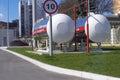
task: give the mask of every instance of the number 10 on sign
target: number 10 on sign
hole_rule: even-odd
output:
[[[51,14],[53,14],[57,11],[58,7],[58,6],[55,0],[46,0],[43,5],[43,7],[46,13]]]
[[[51,3],[52,4],[48,4],[46,5],[48,10],[50,9],[53,10],[55,9],[55,4]]]

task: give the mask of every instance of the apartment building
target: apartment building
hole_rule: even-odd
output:
[[[45,17],[45,13],[43,9],[42,4],[44,0],[20,0],[19,3],[19,37],[29,37],[33,34],[32,33],[33,22],[36,22],[37,20]]]

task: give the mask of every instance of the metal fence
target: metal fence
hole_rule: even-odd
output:
[[[103,41],[103,44],[107,44],[116,45],[120,45],[120,25],[116,26],[118,27],[113,27],[111,24],[112,28],[111,26],[111,35],[109,36],[108,37],[104,43]]]

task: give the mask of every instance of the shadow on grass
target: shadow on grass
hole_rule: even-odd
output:
[[[102,47],[103,50],[116,51],[120,51],[120,47],[112,46],[108,46],[110,47]]]

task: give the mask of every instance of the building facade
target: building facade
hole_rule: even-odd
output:
[[[15,36],[14,31],[13,29],[9,29],[9,33],[7,37],[7,33],[7,29],[1,28],[0,31],[0,35],[1,33],[0,38],[0,46],[7,46],[7,38],[9,39],[9,45],[11,41],[12,43],[12,41],[16,39],[15,38],[14,34]]]
[[[21,37],[30,36],[32,32],[31,33],[32,27],[32,4],[31,0],[26,1],[28,0],[20,0],[19,5],[19,37]]]
[[[47,17],[46,16],[45,12],[44,11],[43,6],[44,0],[32,0],[33,10],[33,17],[35,22],[40,19],[43,18]]]
[[[0,46],[8,46],[7,41],[10,45],[10,41],[11,42],[17,38],[17,36],[18,30],[17,32],[18,28],[18,20],[15,20],[10,23],[9,21],[9,28],[7,28],[7,22],[1,22],[0,20]],[[8,35],[7,33],[8,31]]]
[[[45,17],[45,13],[43,9],[42,4],[44,1],[45,0],[20,0],[19,3],[19,37],[30,37],[32,34],[32,27],[34,26],[34,22],[38,21],[37,20]]]
[[[120,10],[120,0],[113,0],[114,8],[114,14],[118,14],[118,13]]]

